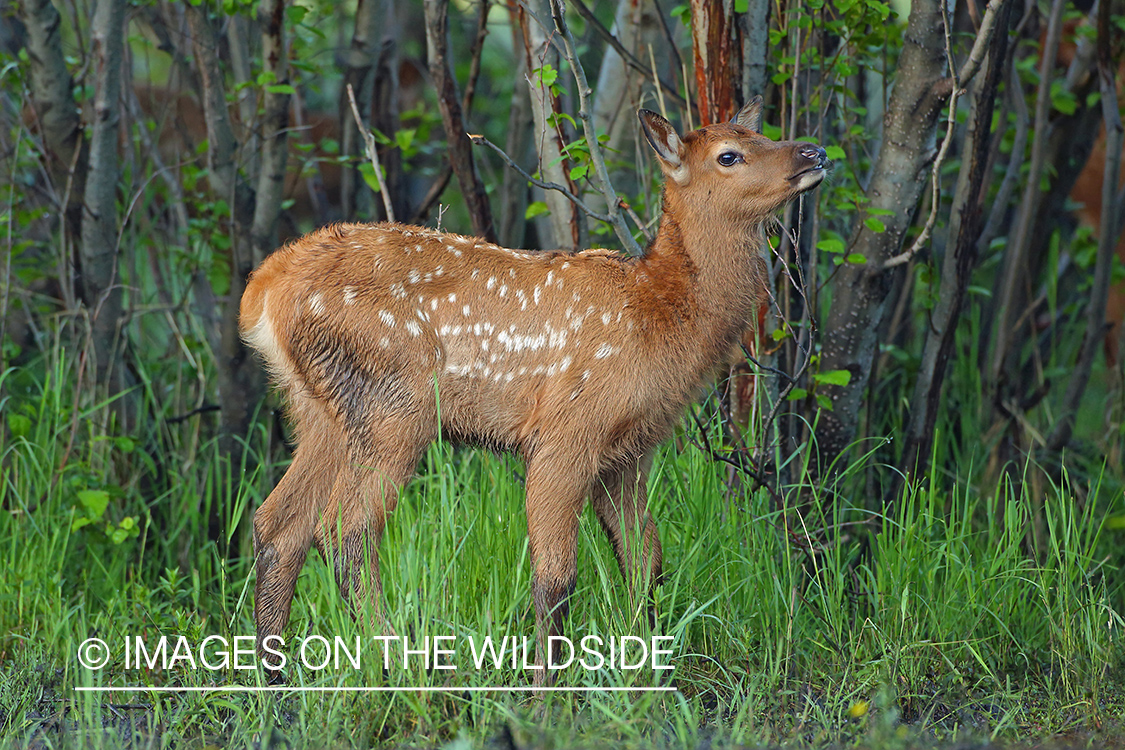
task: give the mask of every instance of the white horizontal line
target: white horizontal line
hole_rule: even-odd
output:
[[[488,686],[446,687],[420,686],[416,687],[402,686],[366,687],[331,686],[322,687],[312,686],[262,686],[222,685],[209,687],[121,686],[76,686],[74,691],[81,692],[265,692],[420,692],[426,693],[497,692],[673,692],[678,689],[670,686],[652,687],[599,687],[577,686],[553,687],[509,686]]]

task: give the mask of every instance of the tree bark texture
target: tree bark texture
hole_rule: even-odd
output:
[[[121,108],[121,88],[125,0],[97,0],[91,26],[91,53],[95,76],[94,108],[81,228],[82,241],[79,245],[82,299],[90,312],[98,384],[108,385],[111,393],[119,392],[123,370],[112,366],[116,359],[123,304],[122,286],[119,279],[117,193],[120,170],[118,160],[118,130]]]
[[[25,0],[18,5],[20,17],[27,29],[27,48],[30,65],[31,93],[34,115],[46,148],[46,164],[56,196],[67,204],[58,207],[65,213],[67,229],[72,236],[78,236],[81,222],[81,203],[84,193],[85,159],[80,155],[76,159],[75,150],[83,147],[79,114],[73,94],[73,81],[65,62],[60,31],[62,18],[50,0]],[[69,196],[63,195],[69,177],[72,183]],[[72,178],[70,172],[72,164],[76,167]]]
[[[579,192],[569,173],[571,164],[562,154],[564,143],[560,130],[561,125],[552,125],[548,120],[562,111],[561,101],[542,81],[538,72],[548,65],[556,71],[560,70],[560,57],[548,36],[546,24],[551,24],[550,0],[529,0],[528,4],[521,3],[513,10],[522,32],[532,115],[534,124],[533,139],[537,153],[540,177],[545,181],[565,185],[575,196]],[[583,249],[585,245],[585,218],[571,201],[556,191],[546,191],[542,194],[550,212],[546,222],[538,224],[540,247],[573,250]],[[564,78],[559,74],[560,85]]]
[[[878,333],[886,310],[891,278],[882,263],[900,251],[923,190],[929,184],[927,167],[934,157],[936,124],[951,88],[947,67],[940,0],[917,0],[912,4],[894,85],[885,120],[884,137],[867,190],[871,208],[887,210],[879,219],[885,223],[885,231],[875,231],[858,216],[847,252],[863,254],[864,264],[845,264],[837,276],[830,310],[822,328],[821,371],[848,370],[851,376],[848,386],[828,386],[821,391],[832,400],[833,409],[819,409],[815,416],[819,454],[813,467],[822,477],[832,461],[846,449],[855,436],[860,409],[863,404],[878,343]]]
[[[448,58],[448,0],[424,0],[428,65],[438,96],[438,101],[447,138],[448,155],[472,221],[474,234],[495,243],[497,238],[487,193],[477,173],[472,153],[472,146],[464,126],[460,97]]]
[[[747,12],[737,18],[741,40],[741,93],[743,102],[749,101],[755,95],[765,95],[767,85],[769,81],[767,65],[770,0],[749,0]]]
[[[237,326],[239,302],[254,260],[253,243],[251,235],[255,212],[255,194],[238,172],[235,160],[237,145],[232,129],[226,102],[225,87],[217,55],[217,37],[204,8],[190,5],[187,11],[194,53],[200,76],[208,141],[208,175],[212,190],[231,205],[231,271],[229,296],[223,313],[220,347],[217,357],[220,404],[220,446],[230,460],[233,471],[240,472],[242,467],[243,444],[265,393],[265,382],[261,369],[242,342]],[[213,508],[210,521],[211,537],[217,540],[226,540],[221,524],[225,520],[220,508]]]
[[[344,75],[338,110],[341,129],[341,149],[344,154],[364,158],[363,138],[357,129],[346,94],[348,84],[352,85],[361,117],[372,116],[372,127],[392,139],[400,126],[398,101],[399,85],[397,43],[395,37],[400,30],[400,24],[393,3],[386,0],[359,0],[355,17],[355,26],[350,46],[344,56]],[[374,201],[356,166],[344,168],[341,178],[341,213],[348,220],[376,216],[382,201]],[[396,217],[410,216],[400,150],[394,145],[380,148],[380,159]]]
[[[930,455],[946,369],[953,350],[954,340],[963,302],[977,258],[977,244],[982,224],[984,179],[991,142],[990,131],[999,84],[1002,79],[1007,58],[1008,27],[1013,0],[1003,0],[995,32],[992,37],[985,77],[976,79],[968,127],[963,146],[964,157],[950,215],[947,248],[942,265],[940,292],[931,314],[912,402],[906,447],[900,468],[904,477],[923,476]],[[1002,126],[996,137],[1003,134]]]
[[[735,21],[732,0],[691,0],[692,34],[694,70],[696,81],[700,124],[704,126],[728,120],[734,113],[732,92],[738,88],[735,75],[737,71],[733,29]]]
[[[274,90],[268,84],[262,95],[263,107],[259,169],[251,232],[252,244],[252,264],[255,268],[276,248],[278,241],[278,222],[284,193],[288,150],[288,121],[291,95]],[[261,28],[262,72],[278,86],[289,85],[286,43],[284,37],[284,4],[282,0],[262,0],[259,11],[259,24]]]

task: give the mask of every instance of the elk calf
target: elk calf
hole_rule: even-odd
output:
[[[575,578],[578,517],[588,498],[613,546],[629,588],[659,580],[661,545],[646,506],[646,479],[655,446],[669,434],[685,407],[725,362],[765,296],[764,228],[785,203],[822,182],[828,162],[823,149],[807,143],[774,142],[758,133],[762,101],[757,97],[730,123],[708,126],[681,137],[665,118],[643,109],[638,115],[665,177],[663,214],[656,239],[641,258],[625,258],[612,251],[532,252],[502,248],[471,237],[394,224],[339,224],[309,234],[272,254],[252,276],[241,302],[241,329],[246,342],[261,354],[286,398],[299,443],[292,465],[254,517],[256,567],[255,614],[259,645],[286,626],[297,575],[312,544],[331,560],[342,595],[352,600],[371,599],[385,628],[376,548],[403,484],[412,476],[422,451],[438,436],[520,454],[527,462],[526,504],[540,665],[547,636],[560,633]]]

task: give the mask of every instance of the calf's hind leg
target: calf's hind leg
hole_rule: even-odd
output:
[[[307,399],[294,401],[291,411],[298,429],[298,446],[293,460],[282,479],[255,513],[253,537],[256,573],[254,610],[259,656],[263,655],[263,645],[270,636],[280,636],[288,621],[296,582],[312,540],[316,521],[327,501],[344,457],[339,447],[343,442],[343,434],[335,420],[322,405]]]
[[[656,614],[654,588],[660,581],[662,569],[662,550],[655,523],[647,509],[647,479],[652,460],[651,452],[621,468],[604,472],[592,488],[591,499],[596,515],[612,545],[634,608],[639,603],[641,596],[647,595],[649,624],[655,628]]]
[[[396,508],[400,489],[413,475],[421,453],[432,438],[416,424],[397,419],[385,419],[373,433],[378,437],[363,442],[353,441],[348,461],[341,467],[322,517],[315,526],[314,541],[332,567],[342,596],[352,605],[354,614],[358,617],[364,605],[370,603],[373,627],[387,634],[393,632],[387,620],[378,561],[378,548],[388,517]]]

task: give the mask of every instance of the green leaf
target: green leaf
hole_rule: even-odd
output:
[[[374,165],[368,161],[363,161],[358,165],[358,169],[365,182],[374,193],[379,193],[381,188],[375,174]]]
[[[829,159],[836,160],[842,160],[846,158],[846,153],[842,147],[838,146],[827,146],[825,149],[826,154]]]
[[[395,132],[395,143],[401,150],[405,151],[409,149],[413,142],[416,134],[416,129],[403,129]]]
[[[294,25],[299,24],[303,21],[308,11],[306,7],[294,4],[285,8],[285,13],[287,21]]]
[[[569,175],[571,180],[577,181],[585,177],[589,170],[589,164],[582,164],[571,169]]]
[[[831,399],[823,394],[816,394],[816,399],[818,404],[823,410],[832,411],[834,407]]]
[[[17,438],[27,436],[30,432],[32,425],[32,420],[27,416],[20,414],[10,414],[8,418],[8,423],[9,429],[13,437]]]
[[[845,249],[845,245],[842,239],[836,238],[830,238],[819,241],[816,245],[816,248],[825,252],[832,253],[843,253]]]
[[[787,401],[794,401],[806,398],[808,394],[807,390],[803,388],[793,388],[789,393],[787,397]]]
[[[826,372],[813,374],[814,381],[820,384],[840,386],[846,386],[850,382],[851,374],[849,370],[835,370]]]
[[[89,516],[95,518],[99,518],[103,516],[108,505],[109,499],[109,493],[104,490],[92,490],[88,489],[79,491],[77,495],[79,503],[86,509]]]
[[[884,232],[886,228],[884,223],[879,219],[869,216],[864,222],[865,226],[872,231],[876,233],[880,233]]]
[[[535,70],[535,73],[539,79],[541,85],[545,87],[551,87],[556,81],[558,76],[557,72],[551,65],[547,64]]]
[[[292,85],[286,84],[277,84],[266,86],[265,90],[269,93],[276,94],[292,95],[296,93],[295,89]]]
[[[867,260],[865,256],[860,253],[851,253],[845,258],[845,262],[852,264],[859,265],[866,264]]]
[[[1053,108],[1066,115],[1072,115],[1076,112],[1078,103],[1076,95],[1072,92],[1066,89],[1062,81],[1056,81],[1052,84],[1050,95]]]
[[[119,450],[124,453],[131,453],[135,448],[135,442],[131,437],[123,436],[115,439],[115,444],[118,449]]]
[[[549,213],[549,209],[546,203],[542,201],[537,201],[528,205],[528,206],[525,212],[525,219],[531,219],[541,215]]]

